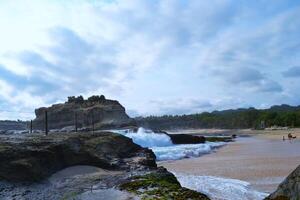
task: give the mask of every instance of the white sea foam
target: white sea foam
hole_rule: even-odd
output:
[[[178,174],[174,173],[177,178],[183,187],[186,187],[203,193],[207,195],[212,199],[217,200],[261,200],[265,198],[269,194],[261,192],[255,190],[250,187],[250,183],[241,180],[224,178],[211,176],[198,176],[192,175]]]
[[[217,143],[213,142],[205,142],[207,143],[199,144],[192,144],[176,145],[164,147],[155,147],[151,148],[155,154],[157,158],[157,160],[175,160],[184,158],[197,157],[211,152],[216,148],[221,146],[225,144],[226,143],[220,142]]]
[[[139,128],[137,132],[133,132],[129,130],[114,130],[114,131],[127,137],[132,138],[133,142],[142,146],[143,147],[147,147],[153,150],[158,160],[173,160],[192,157],[197,157],[204,154],[209,153],[214,149],[221,146],[226,144],[222,142],[208,142],[201,144],[194,144],[174,145],[168,135],[155,133],[150,130],[147,130],[143,128]]]

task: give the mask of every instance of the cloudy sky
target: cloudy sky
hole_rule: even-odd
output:
[[[255,1],[243,0],[239,1],[231,0],[133,0],[71,1],[47,0],[41,1],[17,0],[15,1],[0,1],[0,119],[29,119],[34,117],[33,110],[38,107],[65,101],[69,95],[81,95],[87,97],[93,94],[103,94],[108,98],[119,100],[125,106],[130,116],[192,113],[220,109],[255,106],[261,108],[284,103],[295,105],[300,104],[300,0],[261,0]]]

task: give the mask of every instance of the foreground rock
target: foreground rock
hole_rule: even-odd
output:
[[[200,193],[181,187],[175,176],[163,168],[157,168],[155,161],[155,156],[152,151],[135,144],[130,139],[118,134],[107,132],[99,132],[95,133],[85,133],[51,134],[47,136],[35,135],[9,137],[7,136],[0,136],[0,199],[34,199],[38,200],[43,199],[111,199],[117,197],[116,199],[193,199],[208,200],[206,196]]]
[[[33,122],[33,129],[44,130],[45,126],[45,110],[48,114],[48,129],[60,129],[65,128],[73,130],[75,129],[75,118],[77,118],[77,124],[78,128],[92,128],[93,124],[95,129],[118,128],[133,125],[135,125],[135,121],[126,114],[125,109],[118,101],[105,99],[104,95],[100,96],[93,96],[84,101],[83,96],[75,97],[69,97],[66,103],[52,105],[52,106],[47,108],[43,107],[35,110],[36,118]]]
[[[267,196],[266,200],[299,200],[300,198],[300,164],[278,187],[277,190],[268,197]]]
[[[131,139],[125,137],[118,134],[102,132],[101,133],[55,134],[45,137],[41,136],[37,136],[9,139],[2,138],[0,145],[0,178],[10,181],[35,181],[43,179],[48,176],[57,171],[64,168],[75,165],[90,165],[100,167],[106,169],[126,169],[134,167],[134,163],[137,156],[139,158],[135,164],[139,167],[144,165],[148,167],[156,167],[155,156],[152,151],[143,148],[133,143]],[[132,163],[129,166],[128,162]]]

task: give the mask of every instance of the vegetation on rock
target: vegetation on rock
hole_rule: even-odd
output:
[[[184,200],[188,199],[193,200],[210,200],[207,196],[198,192],[185,188],[180,185],[175,176],[163,168],[158,168],[160,169],[154,172],[141,176],[131,177],[129,182],[124,183],[119,186],[120,190],[125,190],[138,195],[144,200],[156,199],[159,200]]]

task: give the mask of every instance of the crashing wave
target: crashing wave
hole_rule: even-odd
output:
[[[218,147],[225,145],[225,142],[209,142],[198,144],[192,144],[174,145],[171,140],[169,136],[165,134],[154,133],[153,131],[144,129],[145,128],[139,128],[137,132],[134,132],[130,130],[114,130],[114,132],[118,133],[130,138],[137,144],[141,145],[142,147],[146,147],[150,148],[154,152],[156,156],[158,161],[169,160],[174,160],[192,157],[197,157],[201,155],[209,153]]]

